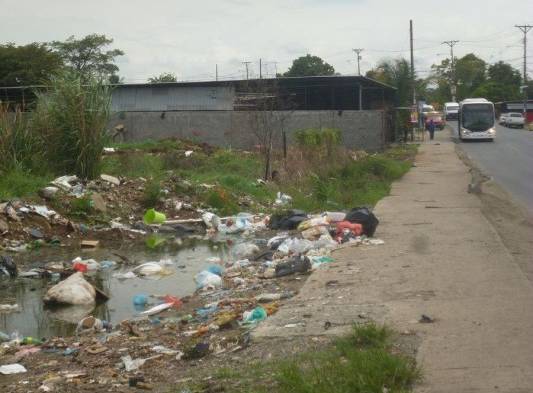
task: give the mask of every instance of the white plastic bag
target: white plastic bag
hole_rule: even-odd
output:
[[[93,286],[85,280],[81,272],[77,272],[54,286],[48,290],[43,299],[47,303],[71,304],[74,305],[85,305],[94,304],[95,300],[96,292]]]
[[[308,251],[314,248],[314,244],[310,241],[305,239],[293,238],[288,238],[278,247],[278,251],[282,253],[287,255],[291,253],[296,254],[304,254]]]
[[[232,251],[234,257],[239,258],[237,259],[242,259],[250,257],[259,252],[259,247],[256,245],[252,243],[240,243],[235,246]]]
[[[199,272],[195,277],[195,281],[197,284],[198,289],[214,289],[218,288],[222,286],[222,279],[221,277],[206,270]]]

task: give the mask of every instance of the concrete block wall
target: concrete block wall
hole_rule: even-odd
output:
[[[289,144],[295,131],[308,128],[336,128],[341,129],[345,146],[354,149],[363,149],[371,151],[382,149],[385,145],[387,132],[384,112],[380,110],[366,110],[362,111],[283,111],[265,112],[243,111],[186,111],[164,112],[130,112],[114,113],[110,121],[110,129],[120,124],[125,125],[124,141],[140,141],[148,139],[158,140],[171,137],[184,138],[220,146],[247,149],[260,143],[257,134],[261,135],[261,127],[267,126],[279,131],[275,133],[274,145],[281,145],[281,130],[285,130]]]

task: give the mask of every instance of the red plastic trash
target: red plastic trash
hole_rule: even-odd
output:
[[[73,269],[79,272],[86,273],[88,269],[87,265],[83,263],[77,262],[73,264]]]
[[[356,223],[352,223],[348,221],[342,221],[336,224],[336,232],[337,236],[342,235],[345,229],[346,230],[347,229],[351,231],[354,235],[358,236],[362,235],[363,231],[363,227],[362,224]]]
[[[172,303],[172,307],[176,309],[179,309],[182,305],[183,304],[181,300],[181,299],[178,298],[174,296],[168,295],[166,295],[163,299],[165,303]]]

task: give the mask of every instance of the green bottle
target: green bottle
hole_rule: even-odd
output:
[[[34,338],[30,336],[26,337],[25,336],[21,342],[21,344],[26,345],[42,345],[43,343],[43,341],[36,338]]]

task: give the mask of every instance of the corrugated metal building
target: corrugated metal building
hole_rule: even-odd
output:
[[[233,105],[235,98],[235,88],[232,86],[204,86],[200,85],[192,86],[188,84],[180,83],[171,84],[167,83],[159,84],[117,85],[112,94],[112,111],[117,112],[158,111],[214,110],[233,110]]]
[[[116,85],[112,96],[112,111],[117,112],[193,111],[264,110],[267,106],[268,110],[358,110],[381,109],[393,107],[395,99],[395,88],[362,76],[315,76],[313,77],[299,77],[225,81],[130,84]]]

